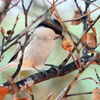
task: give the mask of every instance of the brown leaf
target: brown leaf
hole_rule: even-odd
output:
[[[1,32],[4,38],[5,32],[5,31],[3,27],[1,27]]]
[[[95,88],[92,93],[92,100],[100,100],[100,89],[96,88]]]
[[[91,48],[92,48],[96,46],[97,44],[97,40],[96,35],[92,32],[93,33],[88,33],[82,37],[81,41],[83,46],[89,45],[87,46]],[[93,50],[89,50],[88,53],[93,53],[94,51]]]
[[[11,29],[10,31],[9,29],[7,32],[8,35],[11,35],[12,33]]]
[[[77,18],[81,17],[81,15],[79,11],[74,11],[74,15],[72,19],[73,20]],[[78,25],[82,22],[81,18],[80,20],[74,21],[71,22],[72,25]]]
[[[68,39],[64,38],[61,45],[62,45],[62,48],[67,51],[70,51],[72,49],[72,45],[70,43]]]

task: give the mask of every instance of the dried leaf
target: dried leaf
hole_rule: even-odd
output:
[[[79,11],[74,11],[74,15],[72,19],[73,20],[77,18],[81,17],[81,15]],[[81,18],[80,20],[74,21],[71,22],[72,25],[78,25],[82,22]]]
[[[100,89],[96,88],[95,88],[92,93],[92,100],[100,100]]]
[[[72,49],[72,45],[70,43],[68,39],[64,38],[61,45],[62,45],[62,48],[67,51],[70,51]]]
[[[87,46],[91,48],[96,46],[97,44],[97,40],[96,36],[93,32],[91,33],[87,33],[87,34],[83,36],[81,41],[83,46],[89,45]],[[89,50],[88,53],[94,53],[94,51],[93,50]]]
[[[1,27],[1,32],[4,38],[5,32],[5,31],[3,27]]]
[[[9,29],[7,32],[8,35],[11,35],[12,33],[11,29],[10,31]]]

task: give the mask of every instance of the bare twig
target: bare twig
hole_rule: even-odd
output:
[[[13,75],[12,75],[10,80],[6,83],[4,84],[8,84],[10,81],[10,84],[12,80],[17,76],[20,71],[22,64],[24,55],[24,51],[27,44],[27,42],[29,38],[29,37],[27,33],[26,34],[25,33],[26,37],[23,47],[20,43],[21,49],[22,53],[21,51],[21,56],[19,60],[19,63],[16,70]],[[33,1],[34,0],[31,0],[29,5],[27,9],[25,9],[24,2],[23,0],[22,1],[22,6],[24,11],[25,17],[25,27],[27,27],[28,18],[27,20],[28,16],[28,12],[30,8]]]
[[[16,20],[12,29],[10,33],[9,32],[9,36],[7,40],[8,42],[10,40],[14,32],[16,26],[19,19],[19,13],[16,18]]]
[[[48,13],[50,9],[47,10],[41,15],[33,21],[29,24],[31,25],[29,25],[23,30],[11,39],[10,40],[5,42],[5,43],[1,45],[0,50],[0,52],[2,48],[3,48],[13,41],[16,40],[20,39],[20,38],[26,34],[33,24],[35,24],[37,21]]]
[[[62,76],[71,72],[77,69],[75,63],[73,62],[71,63],[67,65],[66,65],[59,70],[59,68],[58,66],[55,66],[55,68],[51,67],[49,70],[45,71],[46,75],[45,76],[43,72],[40,72],[30,76],[29,77],[17,82],[18,83],[14,83],[18,86],[16,87],[19,87],[19,91],[22,91],[23,89],[27,89],[26,88],[31,86],[35,84],[49,79]],[[89,58],[93,59],[94,57],[91,58],[90,56]],[[88,66],[90,64],[89,62]],[[78,61],[77,62],[79,65]],[[81,73],[80,71],[79,73]],[[59,71],[59,74],[58,72]]]
[[[56,15],[55,15],[58,19],[64,29],[70,38],[70,39],[72,42],[77,52],[78,52],[78,50],[76,46],[75,42],[72,37],[70,32],[66,26],[64,24],[56,8],[54,0],[53,1],[53,5],[50,1],[46,0],[49,2],[56,13]],[[60,67],[62,67],[61,65]]]
[[[75,3],[81,15],[83,16],[83,14],[77,2],[77,0],[74,0]]]
[[[88,66],[89,68],[89,66],[96,58],[97,57],[93,57],[85,66],[86,67],[82,69],[84,70],[82,70],[78,73],[74,79],[69,85],[69,86],[64,89],[57,97],[56,100],[63,100],[61,99],[66,98],[66,96],[70,90],[76,82],[77,80],[82,74],[86,69]]]
[[[23,60],[24,52],[26,45],[22,46],[21,43],[19,43],[21,47],[21,56],[19,60],[19,65],[18,63],[17,69],[11,77],[7,83],[7,84],[12,82],[13,80],[18,74],[21,68]],[[5,82],[5,84],[6,84],[6,83]]]
[[[10,81],[11,82],[18,74],[21,68],[23,60],[24,54],[24,52],[26,45],[27,42],[29,37],[28,38],[28,34],[26,34],[25,33],[26,37],[23,47],[20,43],[21,47],[21,52],[22,50],[21,56],[19,60],[19,63],[15,72],[11,77],[11,78],[8,82]],[[22,0],[22,4],[25,16],[25,27],[27,27],[27,22],[28,20],[27,19],[28,15],[27,15],[33,1],[34,0],[31,0],[31,1],[26,11],[24,4],[24,1]]]
[[[98,80],[100,83],[100,78],[98,74],[96,69],[94,69]]]
[[[15,83],[9,84],[7,85],[6,83],[6,86],[1,86],[0,89],[0,99],[2,96],[2,99],[5,95],[10,94],[12,94],[17,93],[22,91],[28,87],[32,87],[31,86],[40,82],[45,81],[49,79],[63,76],[77,69],[74,62],[71,63],[67,65],[66,65],[59,70],[59,68],[60,67],[54,66],[57,68],[53,68],[53,67],[45,71],[46,75],[42,72],[37,73],[30,76]],[[89,59],[92,57],[90,56],[89,57],[85,57]],[[92,62],[90,62],[85,66],[87,66]],[[94,58],[93,56],[91,60],[95,59]],[[80,74],[79,75],[82,73],[80,72],[79,71]],[[77,62],[79,65],[78,61]],[[87,59],[86,61],[88,61]],[[59,74],[58,72],[59,71]]]
[[[18,17],[17,15],[16,20],[12,29],[13,30],[6,31],[9,32],[8,37],[7,35],[7,40],[8,42],[11,38],[14,32],[14,30],[18,21],[19,18]],[[5,51],[9,49],[7,47],[6,50],[3,48],[2,48],[0,57],[1,56],[2,56]],[[3,45],[5,41],[5,39],[6,41],[5,36],[3,36],[2,43]],[[17,42],[16,41],[16,43],[17,43]]]
[[[84,1],[98,8],[99,10],[100,8],[100,7],[94,4],[88,0],[81,0]],[[97,1],[95,0],[92,2]]]
[[[25,27],[27,27],[28,19],[28,13],[33,1],[34,0],[31,0],[27,8],[27,10],[24,5],[24,0],[22,0],[22,5],[25,17]]]
[[[66,97],[76,96],[83,95],[92,94],[92,92],[83,92],[85,93],[81,93],[69,94],[64,97]]]
[[[82,80],[87,80],[88,79],[94,81],[96,85],[97,84],[100,85],[100,83],[96,81],[96,80],[91,77],[86,77],[88,78],[84,78],[77,81],[78,82]]]
[[[62,22],[66,22],[77,21],[84,19],[83,18],[87,16],[87,14],[85,14],[77,18],[70,20],[65,20]],[[94,10],[89,13],[92,13],[94,12],[99,9],[97,8],[95,9]]]
[[[89,26],[87,30],[83,32],[83,34],[80,39],[76,45],[77,47],[79,45],[83,36],[87,34],[87,33],[91,28],[91,26],[92,28],[94,24],[95,26],[95,23],[99,20],[100,16],[100,15],[99,15],[90,26],[90,27]],[[59,66],[62,66],[63,67],[68,61],[71,56],[70,53],[66,58]],[[75,50],[75,48],[73,48],[72,51],[73,53]]]
[[[3,48],[6,47],[9,43],[10,45],[7,48],[5,48],[4,53],[8,49],[17,43],[17,42],[22,36],[24,36],[25,34],[27,34],[28,31],[30,28],[34,23],[37,22],[40,18],[44,17],[50,11],[50,9],[52,9],[52,7],[48,9],[41,15],[33,21],[31,22],[30,25],[26,27],[24,30],[22,30],[22,32],[19,33],[18,35],[15,36],[11,39],[5,42],[1,45],[1,47],[0,47],[0,52]],[[12,41],[14,41],[12,44],[10,44]],[[62,3],[61,1],[60,3]],[[57,5],[59,5],[59,3]],[[66,0],[67,1],[67,0]],[[14,40],[15,40],[15,41]]]
[[[9,7],[12,0],[2,0],[2,4],[0,8],[0,25],[2,21],[6,15],[7,12]]]
[[[21,0],[19,0],[9,8],[8,7],[8,11],[17,6],[18,4]]]

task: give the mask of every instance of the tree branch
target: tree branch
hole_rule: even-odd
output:
[[[12,0],[2,0],[2,4],[0,8],[0,25],[2,21],[6,15],[7,12],[9,7]]]
[[[31,86],[40,82],[48,80],[54,78],[63,76],[72,72],[76,70],[77,68],[74,62],[69,63],[71,64],[66,65],[63,67],[62,68],[58,66],[51,67],[51,68],[45,71],[45,74],[42,72],[37,73],[30,76],[29,77],[19,81],[15,83],[14,83],[4,86],[5,88],[7,86],[9,90],[12,94],[17,93],[26,89],[28,88],[26,87],[31,87]],[[91,56],[87,56],[87,61],[88,63],[88,58],[89,60],[95,58]],[[77,61],[78,65],[79,65],[78,59]],[[99,57],[98,59],[100,59]]]

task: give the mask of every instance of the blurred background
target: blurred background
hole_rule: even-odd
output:
[[[52,92],[53,92],[53,94],[51,98],[51,100],[54,100],[61,91],[72,82],[72,81],[78,72],[79,71],[75,71],[71,73],[62,77],[56,78],[42,82],[31,87],[35,98],[35,100],[46,100],[49,93]],[[21,2],[19,2],[19,4],[15,7],[10,10],[9,10],[0,27],[3,27],[6,33],[9,30],[11,30],[15,22],[16,18],[16,17],[19,13],[19,19],[17,25],[15,29],[15,34],[17,34],[22,31],[25,27],[25,16],[24,16]],[[47,0],[33,0],[33,3],[30,10],[28,14],[28,24],[33,20],[34,20],[50,7],[50,5],[47,1]],[[52,52],[49,58],[47,63],[50,64],[58,65],[62,63],[63,60],[67,57],[68,53],[69,52],[64,51],[61,46],[61,40],[56,40]],[[64,20],[68,20],[72,19],[74,15],[74,11],[78,10],[77,9],[76,4],[75,6],[74,0],[68,0],[56,7],[63,21]],[[93,89],[97,87],[99,88],[100,87],[93,82],[94,81],[88,80],[84,80],[75,84],[69,93],[88,92],[92,91]],[[99,75],[100,77],[100,70],[99,65],[90,65],[90,67],[83,73],[79,79],[85,78],[87,77],[91,77],[97,80],[98,81],[96,77],[96,72],[95,74],[94,68],[96,68]],[[67,22],[65,23],[70,31],[71,31],[79,40],[81,36],[83,31],[83,26],[82,24],[76,25],[77,26],[71,24],[70,22]],[[11,57],[13,53],[16,48],[16,44],[15,46],[11,47],[8,51],[4,53],[4,58],[0,64],[0,68],[1,68],[8,64],[7,63]],[[1,73],[0,74],[0,84],[2,84],[8,79],[9,79],[16,69],[17,68],[10,68],[5,71]],[[79,96],[69,97],[68,100],[91,100],[91,95],[82,95],[84,96]],[[100,19],[95,25],[96,30],[97,34],[97,39],[99,43],[100,33]],[[28,77],[30,75],[36,72],[32,71],[22,71],[22,78]],[[82,11],[84,11],[85,7],[84,0],[77,0],[80,7],[81,7]],[[99,15],[100,15],[100,9],[91,14],[91,18],[94,19]],[[25,6],[26,8],[31,0],[24,0]],[[94,4],[100,7],[100,0],[96,0],[96,2],[94,2]],[[90,11],[92,11],[97,8],[93,5],[90,5]],[[3,99],[6,100],[12,99],[12,96],[7,96]],[[11,6],[15,4],[18,0],[13,0],[13,3],[12,1]],[[0,33],[0,46],[2,43],[2,36]],[[100,46],[95,50],[98,52],[100,52]],[[32,26],[35,27],[40,20],[35,24]],[[70,59],[68,63],[72,62],[74,60]],[[74,53],[74,57],[77,57],[77,55],[78,54]],[[42,69],[47,69],[50,67],[45,67]],[[0,6],[2,1],[3,0],[0,0]],[[18,79],[17,77],[15,81],[19,80]],[[58,0],[59,2],[64,0]],[[54,0],[49,0],[51,2]],[[78,41],[77,39],[74,41]],[[67,34],[65,33],[64,33],[65,35]]]

